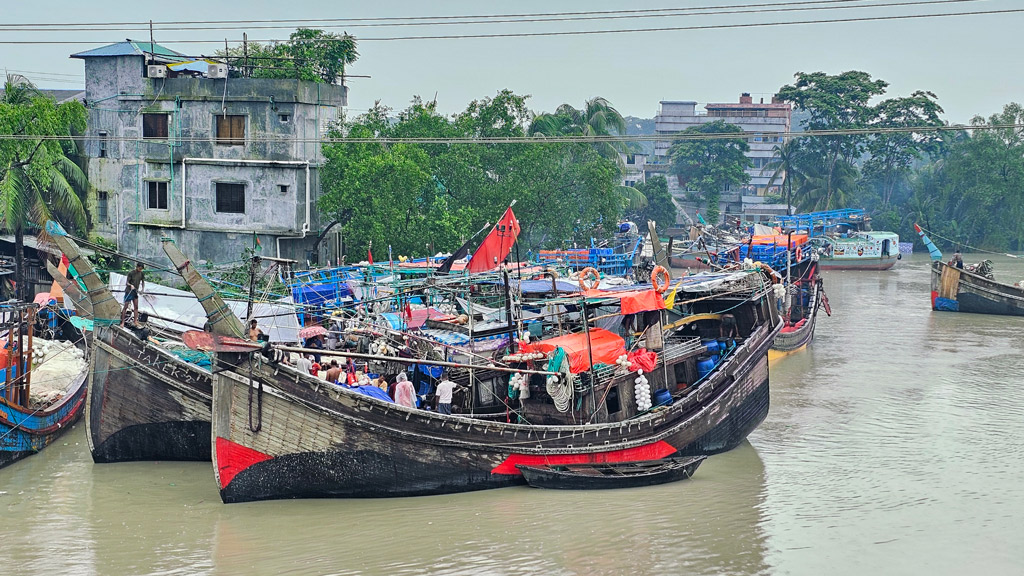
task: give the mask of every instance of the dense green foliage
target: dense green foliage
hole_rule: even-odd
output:
[[[24,290],[23,240],[25,232],[31,225],[43,226],[48,219],[56,219],[70,229],[84,231],[86,227],[86,215],[82,200],[88,188],[86,176],[72,158],[76,151],[72,134],[80,134],[85,130],[86,112],[81,102],[73,101],[58,105],[53,99],[46,97],[24,77],[8,74],[0,102],[0,134],[19,136],[0,140],[0,213],[3,229],[15,235],[16,281],[21,298],[31,297]],[[55,140],[54,135],[68,137]]]
[[[693,139],[677,141],[669,150],[671,161],[670,173],[680,178],[681,183],[688,189],[697,191],[704,203],[705,220],[710,223],[718,223],[720,193],[728,187],[745,185],[751,178],[745,171],[751,164],[751,160],[744,154],[750,149],[744,137],[737,138]],[[742,133],[742,128],[719,120],[688,128],[681,134],[717,134]]]
[[[285,42],[270,44],[249,43],[244,47],[233,47],[226,53],[221,49],[216,56],[225,57],[233,69],[232,74],[253,78],[296,79],[331,84],[342,83],[346,66],[355,62],[358,57],[355,38],[347,34],[336,34],[317,29],[298,28]]]
[[[418,255],[453,250],[488,221],[493,223],[513,200],[522,228],[520,244],[526,248],[557,247],[569,242],[587,242],[592,235],[604,235],[612,230],[624,204],[618,192],[619,168],[614,160],[602,157],[592,145],[579,143],[465,144],[360,143],[345,142],[324,145],[326,164],[322,170],[323,193],[318,207],[327,219],[337,219],[342,226],[347,255],[357,260],[364,258],[371,242],[380,255],[390,244],[395,255]],[[437,114],[436,103],[425,103],[417,99],[394,120],[388,118],[389,110],[379,104],[366,114],[337,126],[331,136],[398,138],[519,137],[526,135],[532,119],[524,97],[505,90],[493,97],[471,102],[465,111],[450,118]]]
[[[646,206],[635,212],[633,217],[644,230],[643,224],[652,219],[661,230],[674,226],[676,221],[677,208],[669,192],[666,179],[660,176],[650,177],[646,182],[637,183],[636,187],[646,198]]]

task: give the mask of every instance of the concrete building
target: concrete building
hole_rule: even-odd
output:
[[[766,168],[773,157],[773,148],[783,142],[783,134],[790,131],[792,110],[791,104],[780,102],[773,98],[768,104],[762,101],[755,103],[749,93],[743,93],[737,103],[709,103],[704,106],[705,112],[697,113],[697,101],[662,101],[660,110],[655,119],[655,133],[661,135],[672,135],[692,127],[719,120],[738,126],[745,132],[758,132],[747,137],[750,149],[746,156],[751,159],[752,165],[747,171],[750,176],[750,183],[741,190],[723,190],[721,212],[725,214],[747,216],[745,205],[750,205],[750,219],[759,220],[765,212],[786,214],[788,207],[765,203],[759,197],[769,194],[778,194],[782,184],[780,180],[768,187],[772,172]],[[668,152],[672,145],[671,141],[656,141],[654,155],[645,166],[645,173],[648,177],[654,174],[667,174],[669,161]],[[682,198],[685,192],[675,177],[668,179],[670,192],[675,196]]]
[[[631,187],[646,181],[645,167],[647,162],[648,154],[640,153],[620,153],[619,157],[624,168],[621,185]]]
[[[258,236],[263,255],[293,259],[305,264],[335,257],[326,250],[337,242],[317,242],[322,225],[315,205],[320,194],[319,169],[323,161],[319,140],[347,102],[347,87],[295,80],[229,78],[226,65],[191,58],[156,44],[127,41],[71,55],[84,61],[88,126],[85,149],[89,180],[95,189],[88,201],[94,233],[116,243],[119,251],[155,261],[165,260],[159,240],[171,236],[185,253],[211,263],[236,261]]]

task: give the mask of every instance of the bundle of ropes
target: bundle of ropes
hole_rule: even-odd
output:
[[[974,265],[967,266],[967,270],[975,274],[980,275],[990,280],[994,280],[993,264],[991,260],[986,259]]]
[[[557,347],[547,365],[547,371],[554,372],[559,372],[560,376],[548,376],[546,382],[546,391],[552,399],[557,410],[564,413],[569,410],[572,403],[573,393],[573,384],[567,356],[562,348]]]

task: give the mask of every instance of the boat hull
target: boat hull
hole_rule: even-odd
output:
[[[225,503],[284,498],[337,497],[386,497],[455,493],[525,484],[517,465],[655,460],[671,456],[716,454],[737,447],[766,417],[769,407],[767,350],[778,327],[765,325],[744,344],[744,349],[720,365],[717,374],[667,408],[633,420],[603,424],[572,426],[532,426],[470,419],[405,408],[345,390],[329,394],[313,389],[323,385],[287,367],[253,366],[254,385],[248,378],[248,367],[235,364],[216,375],[213,410],[214,467]]]
[[[933,261],[931,271],[931,298],[933,310],[999,315],[1024,316],[1024,290],[1015,286],[1000,283],[962,269],[953,268],[941,261]]]
[[[556,466],[518,466],[530,487],[552,489],[575,490],[610,489],[631,488],[664,484],[690,478],[706,457],[701,456],[685,458],[671,458],[622,466],[604,466],[608,473],[596,472],[595,467],[588,466],[581,469],[574,469],[570,465],[563,470]]]
[[[10,404],[6,400],[0,399],[0,468],[38,452],[55,441],[75,424],[81,417],[86,403],[87,391],[86,379],[87,375],[85,373],[73,380],[67,394],[55,405],[41,411],[37,411]]]
[[[137,338],[125,329],[114,326],[97,326],[92,357],[90,362],[89,397],[86,422],[90,450],[95,463],[107,463],[146,460],[210,461],[210,413],[212,398],[212,378],[209,372],[179,359],[169,352]]]
[[[895,266],[897,258],[893,257],[881,258],[877,257],[858,259],[851,258],[839,259],[835,259],[822,256],[819,262],[820,269],[825,270],[888,270]]]

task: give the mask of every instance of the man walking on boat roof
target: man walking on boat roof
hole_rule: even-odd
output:
[[[144,266],[142,262],[137,262],[135,269],[127,274],[124,301],[121,313],[121,325],[125,326],[125,316],[130,303],[133,307],[133,318],[138,318],[139,314],[139,295],[145,283],[143,270]]]

